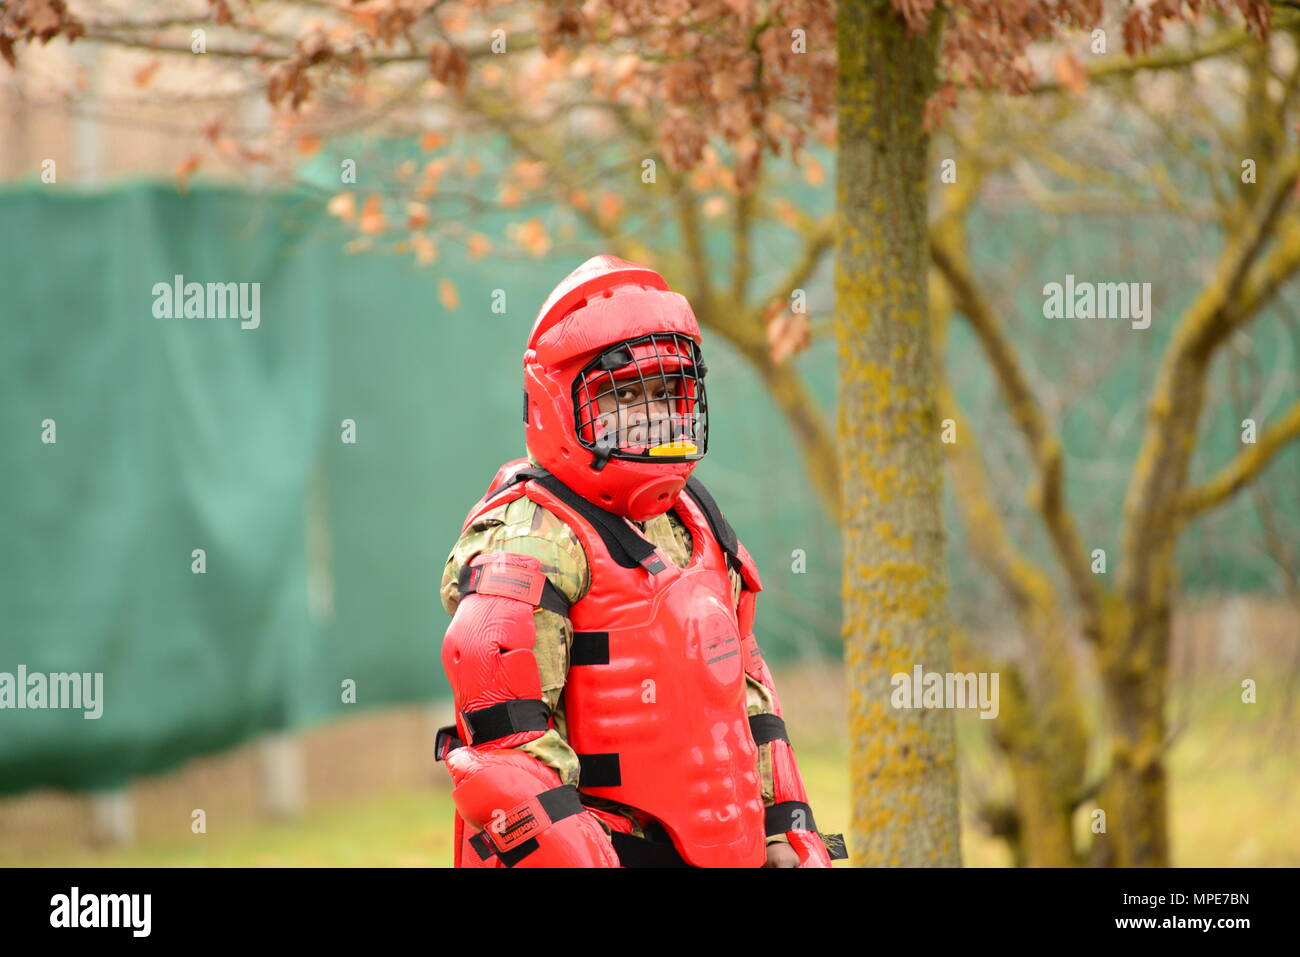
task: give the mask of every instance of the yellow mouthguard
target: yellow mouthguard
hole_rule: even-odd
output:
[[[678,456],[697,453],[698,449],[693,442],[683,440],[663,444],[650,448],[647,453],[652,456]]]

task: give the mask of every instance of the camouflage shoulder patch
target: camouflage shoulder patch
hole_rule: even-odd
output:
[[[558,516],[524,496],[487,511],[468,527],[455,544],[445,564],[440,586],[441,603],[449,615],[454,615],[459,599],[458,579],[461,568],[479,554],[496,551],[508,551],[538,558],[542,570],[565,598],[574,603],[584,596],[589,586],[589,569],[582,546],[575,533]]]

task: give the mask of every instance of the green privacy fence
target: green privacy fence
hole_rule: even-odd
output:
[[[436,593],[442,566],[465,514],[502,461],[522,454],[519,359],[538,305],[555,282],[594,250],[468,262],[449,245],[432,268],[383,252],[347,255],[347,233],[326,215],[318,193],[253,193],[199,186],[183,197],[168,185],[140,184],[88,195],[34,186],[0,192],[0,466],[6,492],[0,514],[0,673],[103,673],[102,716],[87,721],[79,710],[0,709],[0,794],[41,786],[106,788],[274,729],[298,727],[362,708],[446,697],[438,649],[447,621]],[[705,332],[710,371],[711,453],[698,470],[757,559],[766,588],[759,605],[758,636],[776,663],[811,649],[836,654],[840,568],[837,533],[806,489],[795,442],[745,363]],[[179,275],[187,282],[259,283],[259,319],[158,317],[154,289]],[[962,399],[977,409],[991,386],[959,324],[952,345]],[[830,409],[834,397],[835,347],[826,336],[798,361],[816,396]],[[1066,431],[1071,466],[1107,456],[1130,462],[1132,439],[1099,438],[1083,428]],[[948,502],[955,604],[988,602],[967,564],[961,528]],[[1191,573],[1193,588],[1267,588],[1263,573],[1239,561]],[[1139,372],[1099,384],[1116,396],[1139,395],[1154,363],[1155,351],[1131,358]],[[1074,480],[1072,501],[1103,504],[1123,491],[1114,481]],[[440,306],[436,284],[448,277],[458,286],[459,308]],[[1233,452],[1231,432],[1215,433],[1209,461]],[[815,278],[810,301],[829,301],[829,274]],[[506,315],[488,309],[493,288],[508,290]],[[504,217],[474,224],[493,238],[504,234]],[[1294,452],[1268,478],[1296,474]],[[344,419],[355,423],[355,443],[342,442]],[[791,568],[794,549],[804,552],[804,571]],[[1250,523],[1250,512],[1229,512],[1226,520]],[[1295,501],[1281,519],[1295,529]]]
[[[293,257],[260,203],[220,192],[180,197],[149,187],[81,198],[33,189],[5,195],[0,205],[3,372],[0,376],[0,467],[7,491],[0,521],[3,569],[0,602],[0,671],[103,673],[103,714],[94,721],[73,710],[0,711],[0,787],[9,792],[40,784],[74,787],[107,784],[168,766],[187,754],[215,749],[292,719],[296,684],[313,641],[303,605],[303,466],[320,442],[326,338],[312,314],[323,310],[327,293],[313,278],[327,263],[320,255]],[[244,331],[233,321],[154,318],[153,284],[174,277],[262,280],[261,327]],[[193,550],[205,550],[206,574],[191,573]]]
[[[135,185],[93,195],[29,187],[0,193],[0,395],[0,469],[6,490],[0,518],[0,672],[103,674],[102,715],[37,707],[0,709],[0,793],[40,786],[108,787],[273,729],[300,726],[354,709],[446,697],[438,647],[447,623],[437,592],[442,566],[465,514],[502,461],[524,454],[519,410],[521,349],[539,302],[580,257],[521,263],[510,274],[507,315],[488,310],[488,290],[504,284],[498,266],[441,260],[436,272],[390,255],[346,255],[346,234],[327,217],[318,194],[254,194],[204,187],[181,196],[169,185]],[[715,346],[710,355],[717,437],[700,475],[718,494],[760,560],[806,548],[809,568],[783,602],[777,576],[763,615],[774,656],[790,655],[800,639],[833,646],[838,623],[830,609],[838,587],[834,533],[800,489],[800,471],[773,412],[738,361]],[[156,316],[154,288],[181,282],[259,283],[259,322],[214,318]],[[454,279],[462,302],[456,311],[438,305],[437,279]],[[743,451],[757,441],[773,454],[756,470]],[[787,502],[779,517],[761,520],[770,498]],[[342,442],[343,420],[355,422],[355,443]]]

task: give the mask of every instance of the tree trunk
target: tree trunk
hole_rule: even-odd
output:
[[[1049,576],[1014,548],[988,485],[976,434],[959,410],[941,375],[940,406],[955,422],[958,441],[946,447],[955,499],[964,521],[971,551],[998,583],[1008,608],[1014,609],[1024,639],[1013,660],[991,660],[953,638],[958,670],[999,671],[1001,711],[988,730],[1007,760],[1013,783],[1013,811],[1003,807],[982,809],[982,815],[1010,845],[1018,862],[1028,866],[1073,867],[1080,862],[1074,847],[1072,821],[1075,804],[1085,787],[1088,734],[1063,612]],[[931,310],[936,366],[942,370],[948,304],[941,290],[932,294]],[[1007,812],[1015,817],[1015,827],[1005,826]]]
[[[1072,823],[1074,802],[1081,789],[1086,742],[1071,683],[1066,684],[1068,692],[1055,701],[1044,696],[1047,686],[1036,692],[1023,686],[1018,667],[1002,671],[1000,692],[1001,710],[995,724],[995,739],[1007,760],[1013,783],[1013,801],[1017,823],[1015,831],[1021,864],[1030,867],[1075,867],[1081,862],[1074,846]],[[1068,666],[1068,650],[1050,648],[1063,654],[1062,664]],[[1043,636],[1030,636],[1030,642]]]
[[[1147,432],[1125,500],[1119,594],[1108,598],[1103,616],[1098,660],[1111,727],[1111,764],[1101,806],[1107,815],[1107,834],[1093,857],[1118,866],[1169,867],[1168,798],[1164,760],[1168,666],[1172,606],[1177,587],[1176,544],[1182,525],[1178,504],[1186,485],[1204,398],[1208,366],[1216,339],[1226,336],[1226,326],[1183,321],[1148,404]]]
[[[1093,865],[1169,867],[1168,788],[1164,757],[1167,733],[1165,713],[1167,691],[1171,593],[1161,590],[1144,609],[1136,610],[1129,604],[1118,621],[1114,619],[1103,640],[1100,668],[1108,714],[1112,723],[1110,739],[1111,765],[1100,805],[1106,813],[1107,833],[1098,836],[1093,855]]]
[[[948,709],[892,708],[890,675],[921,665],[925,671],[951,671],[946,577],[943,564],[940,435],[927,315],[927,134],[923,128],[923,109],[934,82],[939,26],[936,13],[926,34],[913,35],[888,0],[848,0],[837,7],[838,105],[836,327],[839,362],[838,431],[844,536],[843,625],[849,671],[852,798],[851,853],[856,864],[870,866],[960,866],[960,845],[953,713]]]

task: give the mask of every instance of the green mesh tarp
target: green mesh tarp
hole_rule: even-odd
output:
[[[0,192],[0,435],[0,469],[6,492],[0,516],[0,673],[103,673],[102,716],[88,721],[78,710],[0,709],[0,793],[42,786],[106,788],[274,729],[299,726],[361,708],[446,697],[438,650],[447,619],[438,599],[439,576],[464,516],[502,461],[523,455],[520,392],[521,349],[540,301],[574,262],[562,257],[514,270],[505,316],[488,309],[490,291],[502,284],[499,268],[444,259],[434,271],[382,252],[348,255],[349,234],[326,216],[320,195],[255,194],[199,187],[182,197],[171,185],[137,185],[91,195],[34,186]],[[801,469],[782,424],[740,361],[716,344],[709,355],[717,432],[700,477],[715,490],[761,562],[788,569],[792,548],[805,548],[810,573],[794,577],[787,609],[779,580],[765,598],[769,652],[778,659],[810,640],[834,647],[838,562],[834,532],[801,489]],[[259,325],[243,329],[239,318],[156,317],[155,284],[259,282]],[[436,282],[450,275],[458,285],[459,308],[439,305]],[[355,443],[342,442],[344,419],[355,422]],[[194,573],[194,550],[204,550],[205,571]],[[760,521],[774,497],[788,506]],[[47,420],[53,422],[55,443],[41,442]]]
[[[313,642],[304,604],[304,467],[318,441],[323,407],[324,327],[317,321],[326,296],[314,278],[325,265],[321,257],[294,257],[269,204],[232,193],[203,192],[184,198],[167,189],[133,189],[94,197],[35,189],[7,194],[0,203],[0,335],[0,468],[6,492],[0,514],[0,671],[103,673],[102,716],[90,721],[77,710],[0,710],[0,788],[9,793],[36,785],[109,785],[170,766],[184,756],[225,746],[293,719],[299,679]],[[155,318],[153,286],[179,274],[188,280],[261,281],[260,328],[244,330],[235,319]],[[195,549],[204,551],[205,573],[192,572]]]
[[[420,267],[386,241],[353,256],[344,250],[353,233],[325,215],[323,192],[260,194],[196,186],[184,197],[170,185],[136,185],[93,195],[34,185],[0,192],[0,671],[104,673],[103,714],[95,721],[73,711],[0,709],[0,794],[41,786],[106,788],[277,728],[296,727],[370,707],[447,698],[438,650],[447,621],[437,594],[441,568],[465,514],[502,461],[523,455],[520,389],[522,348],[538,306],[553,285],[597,247],[532,258],[510,249],[471,263],[448,242],[433,266]],[[797,446],[752,369],[706,329],[711,427],[709,455],[697,470],[757,560],[764,581],[756,632],[771,661],[838,652],[840,569],[839,536],[807,489]],[[1138,417],[1169,327],[1158,315],[1148,338],[1136,338],[1090,394],[1100,425],[1072,407],[1064,420],[1071,497],[1086,540],[1112,548],[1118,508],[1140,432],[1119,426]],[[1188,531],[1180,548],[1187,587],[1243,590],[1269,587],[1267,555],[1233,551],[1261,540],[1253,504],[1244,497]],[[156,318],[153,289],[178,275],[188,282],[260,282],[260,325],[243,330],[238,319]],[[1017,446],[977,347],[960,322],[953,322],[948,360],[957,389],[990,457]],[[971,567],[960,522],[949,500],[947,524],[955,608],[987,607],[1002,600]],[[1045,343],[1019,339],[1036,382],[1055,374],[1050,364],[1093,347],[1095,331],[1079,325],[1050,330]],[[1297,449],[1290,449],[1264,476],[1279,532],[1294,541]],[[1273,313],[1251,329],[1256,349],[1294,390],[1295,344]],[[810,390],[829,411],[835,392],[835,342],[824,334],[797,361]],[[1240,449],[1228,408],[1210,409],[1195,466],[1199,476]],[[1012,458],[1013,534],[1051,572],[1052,555],[1022,504],[1025,469]],[[1018,228],[983,229],[976,262],[994,264],[1014,253]],[[808,284],[815,322],[828,320],[830,262]],[[1077,271],[1105,244],[1101,236],[1044,269]],[[504,211],[472,225],[500,242],[510,215]],[[830,196],[793,185],[788,193],[812,213]],[[454,281],[460,305],[440,305],[438,283]],[[787,248],[792,238],[778,232],[762,244],[775,255]],[[508,293],[504,315],[489,308],[496,288]],[[1021,323],[1041,306],[1028,286]],[[195,548],[205,550],[206,573],[191,572]],[[775,282],[784,267],[754,277],[759,288]],[[46,419],[55,422],[57,442],[41,442]],[[344,419],[355,423],[355,444],[342,442]],[[726,264],[725,241],[713,244],[714,264]]]

